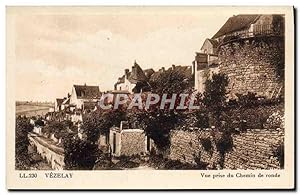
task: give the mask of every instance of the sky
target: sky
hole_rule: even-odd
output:
[[[205,39],[213,36],[232,14],[222,14],[218,15],[193,11],[189,12],[145,12],[140,11],[132,13],[112,11],[100,14],[96,13],[76,13],[42,14],[32,13],[20,14],[15,17],[15,68],[16,100],[51,101],[65,96],[71,92],[73,84],[99,85],[101,91],[111,90],[118,78],[124,74],[124,69],[131,68],[135,60],[143,69],[152,68],[156,70],[162,67],[169,68],[172,64],[179,65],[191,65],[196,52],[199,51]]]

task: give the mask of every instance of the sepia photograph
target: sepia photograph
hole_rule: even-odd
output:
[[[7,108],[9,128],[7,138],[9,154],[8,162],[15,173],[13,177],[39,179],[41,173],[45,173],[43,177],[56,177],[72,179],[79,173],[94,174],[119,174],[143,173],[143,175],[165,173],[172,177],[172,171],[190,171],[199,175],[214,173],[213,179],[222,178],[222,171],[234,171],[234,178],[258,179],[255,171],[264,171],[265,176],[280,182],[285,178],[289,178],[289,184],[293,184],[293,136],[294,132],[293,109],[294,62],[293,53],[293,7],[283,7],[259,9],[222,7],[49,7],[7,7]],[[281,178],[278,172],[287,174]]]

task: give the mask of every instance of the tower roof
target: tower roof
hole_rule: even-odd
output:
[[[233,16],[229,18],[226,22],[212,38],[214,39],[227,34],[237,31],[243,30],[247,28],[258,19],[260,15],[236,15],[238,16]]]

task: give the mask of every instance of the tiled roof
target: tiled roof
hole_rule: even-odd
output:
[[[78,99],[96,99],[100,98],[101,94],[98,86],[94,86],[80,85],[74,85],[74,86],[76,93]]]
[[[192,71],[192,67],[190,66],[182,66],[180,65],[176,66],[174,65],[167,70],[164,71],[171,71],[173,70],[181,73],[187,78],[191,78],[193,76]],[[163,72],[163,71],[159,70],[161,71],[154,72],[151,77],[150,80],[153,81],[157,80],[159,77]]]
[[[147,79],[147,78],[144,72],[140,66],[135,62],[133,68],[132,66],[132,71],[129,77],[128,76],[128,80],[132,83],[135,84],[141,81],[146,81]]]
[[[134,66],[132,66],[132,71],[127,73],[127,77],[130,82],[134,84],[135,84],[141,81],[145,81],[149,80],[150,76],[155,72],[153,71],[155,70],[151,69],[142,70],[142,69],[135,61]],[[119,77],[117,83],[115,85],[126,82],[125,81],[125,75],[121,76],[123,77]]]
[[[192,76],[192,67],[190,66],[182,66],[178,65],[180,66],[175,66],[175,69],[174,70],[181,73],[187,78],[193,77]]]
[[[212,38],[217,38],[224,35],[237,31],[243,30],[249,28],[249,26],[253,23],[258,19],[260,15],[236,15],[238,16],[233,16],[229,18],[226,22],[220,29]]]

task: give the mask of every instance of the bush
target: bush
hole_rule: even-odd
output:
[[[81,140],[77,138],[73,138],[72,136],[68,136],[68,137],[63,139],[64,151],[65,158],[64,159],[65,165],[65,169],[70,170],[91,170],[94,166],[96,161],[100,154],[100,152],[98,149],[98,145],[84,140]]]
[[[140,125],[139,128],[144,129],[147,136],[149,136],[154,142],[157,148],[158,149],[162,151],[166,151],[168,148],[170,144],[170,132],[175,126],[178,122],[178,115],[174,111],[160,110],[154,110],[156,111],[134,112],[130,113],[128,117],[131,122],[134,118],[134,120],[139,121]]]
[[[210,153],[212,153],[212,143],[210,139],[211,138],[201,138],[200,141],[201,145],[203,146],[204,150]]]
[[[26,170],[30,168],[30,161],[28,157],[28,149],[29,143],[28,134],[31,130],[32,132],[33,127],[30,123],[29,119],[25,117],[18,117],[16,118],[16,122],[15,133],[16,131],[15,140],[15,168],[18,170]]]
[[[228,77],[224,74],[212,74],[212,79],[208,79],[205,83],[205,91],[203,94],[203,103],[208,110],[211,117],[213,118],[209,120],[214,124],[210,124],[210,126],[220,126],[220,118],[221,114],[224,110],[226,105],[226,93],[227,95],[226,89],[229,83],[229,81]]]
[[[207,112],[202,110],[198,110],[198,112],[197,110],[195,114],[197,119],[195,126],[196,124],[196,127],[203,128],[208,128],[209,126],[209,119],[208,114]]]
[[[62,138],[68,136],[70,132],[70,128],[72,128],[73,124],[68,121],[61,121],[63,122],[55,121],[51,121],[51,122],[42,128],[42,133],[47,135],[51,135],[49,134],[54,133],[58,138]]]
[[[230,131],[224,131],[226,132],[221,132],[217,134],[216,139],[216,147],[217,149],[220,153],[220,165],[222,169],[224,166],[225,154],[230,151],[232,150],[233,146],[233,141],[232,136]]]
[[[112,126],[119,126],[121,121],[126,119],[125,118],[125,112],[120,109],[116,110],[114,110],[100,111],[99,110],[90,113],[83,117],[83,123],[81,127],[83,131],[87,136],[87,140],[96,143],[99,138],[100,133],[101,134],[107,134]]]
[[[42,127],[45,126],[44,121],[40,119],[38,119],[35,121],[35,125],[38,126]]]
[[[277,115],[274,119],[280,117],[278,116],[283,116],[284,110],[284,105],[285,104],[281,103],[280,104],[266,105],[260,105],[256,107],[233,107],[226,109],[226,110],[222,115],[225,119],[225,114],[226,112],[227,117],[234,121],[235,123],[233,127],[234,128],[240,127],[241,124],[244,120],[245,122],[244,126],[246,126],[245,128],[255,129],[272,128],[276,128],[281,126],[282,125],[283,127],[283,120],[272,120],[273,116],[270,119],[270,116],[274,114],[272,113],[278,113],[273,115]]]
[[[230,132],[222,132],[220,137],[216,139],[216,147],[218,151],[222,154],[224,154],[232,149],[233,145],[233,140]]]

